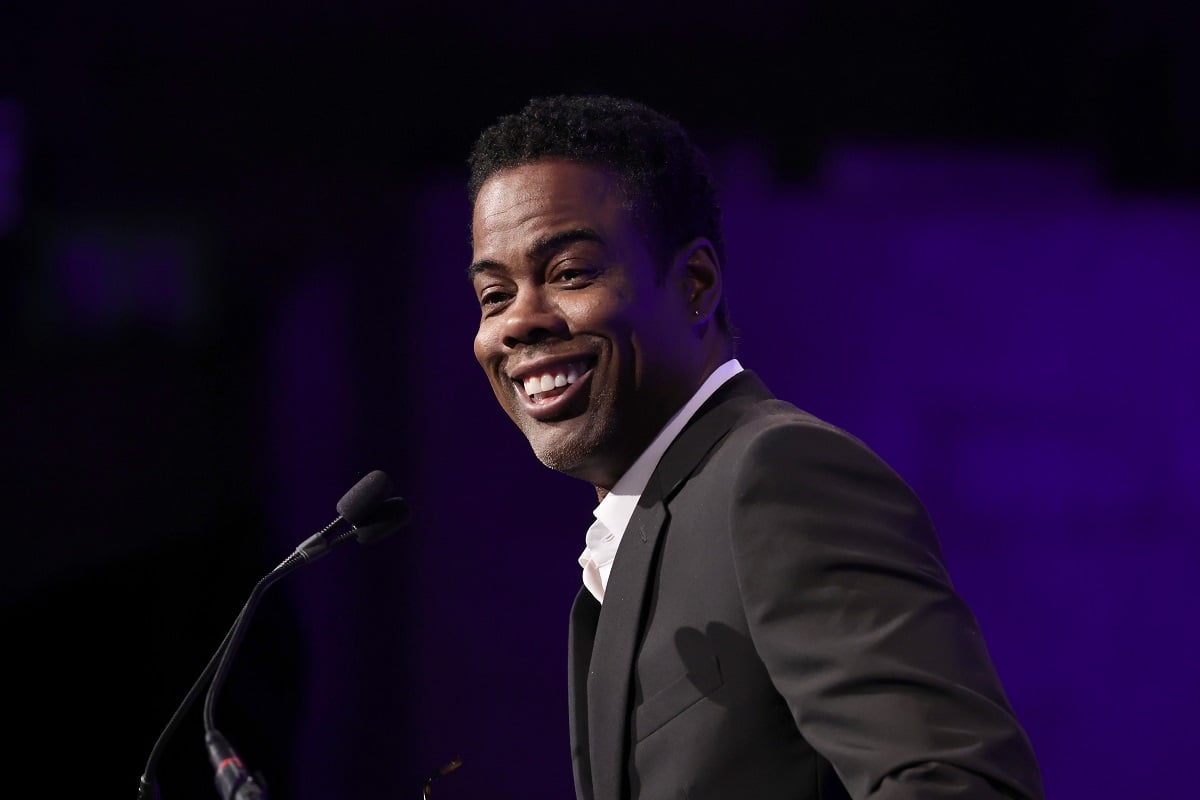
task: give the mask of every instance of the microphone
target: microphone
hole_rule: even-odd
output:
[[[209,756],[216,771],[215,782],[223,800],[255,800],[266,797],[265,790],[247,772],[240,758],[213,723],[215,701],[251,617],[263,593],[280,578],[302,565],[313,562],[334,548],[352,539],[364,545],[380,541],[408,523],[410,516],[409,506],[401,497],[390,496],[394,485],[385,473],[376,469],[364,476],[336,504],[338,515],[329,525],[300,544],[295,551],[256,584],[249,598],[208,663],[168,722],[152,749],[139,784],[138,800],[158,800],[156,768],[166,744],[207,683],[209,687],[204,708],[204,725]],[[344,523],[349,523],[349,530],[333,534]]]

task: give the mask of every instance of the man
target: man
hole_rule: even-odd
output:
[[[640,798],[840,798],[1041,797],[1040,777],[1031,748],[1005,698],[972,614],[952,589],[930,521],[908,486],[858,440],[778,399],[734,359],[732,334],[722,290],[723,249],[715,191],[703,158],[676,123],[639,104],[603,96],[539,99],[483,132],[471,157],[473,263],[469,271],[482,314],[473,349],[500,403],[546,465],[594,484],[600,501],[580,562],[585,570],[570,622],[570,722],[576,791],[581,800]]]

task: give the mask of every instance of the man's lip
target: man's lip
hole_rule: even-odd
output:
[[[525,391],[521,381],[514,382],[514,389],[525,414],[540,422],[551,422],[572,415],[573,406],[589,384],[595,369],[590,364],[574,383],[567,386],[561,394],[543,401],[535,403]]]

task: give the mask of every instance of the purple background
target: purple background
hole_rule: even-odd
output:
[[[398,8],[383,3],[249,10],[230,1],[100,9],[77,1],[10,6],[0,16],[0,264],[3,273],[5,506],[11,543],[1,566],[11,732],[20,739],[13,779],[38,781],[53,794],[130,798],[153,742],[259,578],[332,517],[339,495],[369,469],[386,469],[415,510],[409,529],[369,549],[345,548],[271,589],[256,615],[217,713],[221,728],[282,799],[414,796],[429,770],[460,754],[466,764],[434,792],[441,798],[570,797],[565,697],[566,619],[594,496],[589,487],[544,469],[496,405],[469,348],[477,314],[469,287],[464,157],[479,129],[536,93],[599,90],[636,96],[680,118],[710,153],[723,190],[729,255],[726,276],[742,361],[781,395],[864,438],[917,489],[937,522],[955,583],[977,612],[997,666],[1056,798],[1179,796],[1189,792],[1200,655],[1193,576],[1200,561],[1200,372],[1196,365],[1200,279],[1200,58],[1191,43],[1199,12],[1185,3],[1011,4],[991,13],[924,1],[886,12],[866,3],[802,3],[784,17],[765,2],[682,18],[651,5]],[[160,773],[165,800],[215,797],[195,712],[169,746]]]

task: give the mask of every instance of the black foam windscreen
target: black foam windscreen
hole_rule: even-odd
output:
[[[391,479],[382,471],[374,470],[358,481],[337,503],[336,510],[341,517],[356,526],[371,523],[371,517],[393,493],[394,489]]]
[[[408,523],[411,515],[409,505],[401,497],[392,497],[382,502],[375,512],[371,514],[368,520],[360,524],[356,525],[354,533],[360,544],[369,544],[387,537]]]

